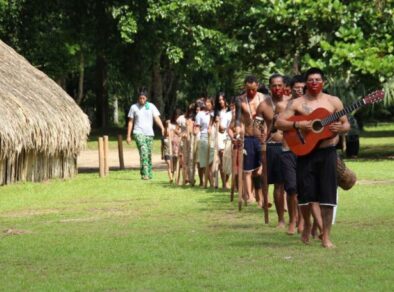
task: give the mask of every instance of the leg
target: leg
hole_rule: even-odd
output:
[[[255,171],[252,178],[254,187],[255,189],[255,196],[257,203],[258,201],[258,206],[259,208],[263,208],[263,202],[262,183],[262,177],[259,173],[259,171]]]
[[[145,141],[146,145],[147,153],[146,152],[147,158],[147,175],[149,179],[152,179],[153,175],[152,170],[152,149],[153,137],[147,136],[146,137]]]
[[[204,186],[204,181],[205,167],[200,167],[198,163],[198,171],[200,183],[199,186],[202,187]]]
[[[285,227],[284,212],[284,191],[283,184],[274,184],[274,200],[277,213],[278,217],[278,223],[277,227],[283,228]]]
[[[333,214],[333,207],[331,206],[327,206],[323,205],[321,206],[321,210],[323,225],[322,245],[322,246],[326,248],[333,248],[335,247],[331,241],[330,240],[330,233],[332,224]]]
[[[167,167],[167,171],[170,184],[171,182],[172,184],[172,172],[171,167],[170,160],[166,160]]]
[[[244,172],[245,182],[245,192],[247,197],[243,199],[247,200],[251,198],[252,198],[253,194],[252,193],[252,172]]]
[[[297,210],[297,231],[298,233],[302,233],[304,229],[304,219],[302,215],[300,207],[298,205]]]
[[[142,179],[147,179],[149,178],[148,173],[148,153],[145,136],[142,134],[135,134],[134,136],[139,153],[140,157],[140,174]]]
[[[310,205],[301,205],[300,208],[304,222],[304,227],[303,231],[301,235],[301,241],[306,244],[309,244],[309,238],[311,230],[311,222],[310,218],[311,213],[311,209]]]
[[[314,203],[316,202],[312,203],[311,204],[311,210],[314,221],[313,224],[314,228],[312,228],[313,236],[315,237],[317,233],[316,232],[318,228],[321,233],[323,229],[323,226],[321,210],[319,203]]]
[[[298,206],[297,205],[298,203],[296,194],[292,194],[287,196],[288,200],[287,199],[288,203],[289,221],[289,227],[287,233],[287,234],[291,235],[295,234],[296,229],[297,217],[297,210]]]

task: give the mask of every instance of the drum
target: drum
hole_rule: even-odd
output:
[[[337,161],[337,177],[338,185],[344,190],[350,190],[355,184],[357,179],[356,175],[353,171],[346,167],[346,166],[343,160],[338,156]]]

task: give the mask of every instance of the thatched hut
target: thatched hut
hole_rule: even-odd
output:
[[[76,159],[86,142],[90,129],[89,120],[72,98],[59,86],[45,74],[34,67],[25,59],[0,40],[0,186],[18,181],[41,181],[52,178],[68,178],[77,173]]]

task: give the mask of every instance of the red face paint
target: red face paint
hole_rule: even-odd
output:
[[[313,95],[317,95],[322,92],[323,87],[323,83],[321,82],[307,82],[306,86],[309,93]]]
[[[271,89],[271,92],[273,96],[278,97],[282,97],[284,94],[284,89],[280,87],[275,87]]]
[[[257,90],[255,89],[247,89],[247,96],[249,99],[253,99],[257,93]]]

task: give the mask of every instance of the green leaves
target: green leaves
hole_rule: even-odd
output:
[[[134,42],[134,37],[137,32],[138,29],[137,24],[136,17],[133,12],[134,11],[131,11],[128,5],[122,5],[124,6],[117,7],[113,7],[112,10],[112,14],[114,18],[118,21],[118,28],[120,32],[122,40],[126,43],[130,44]]]

